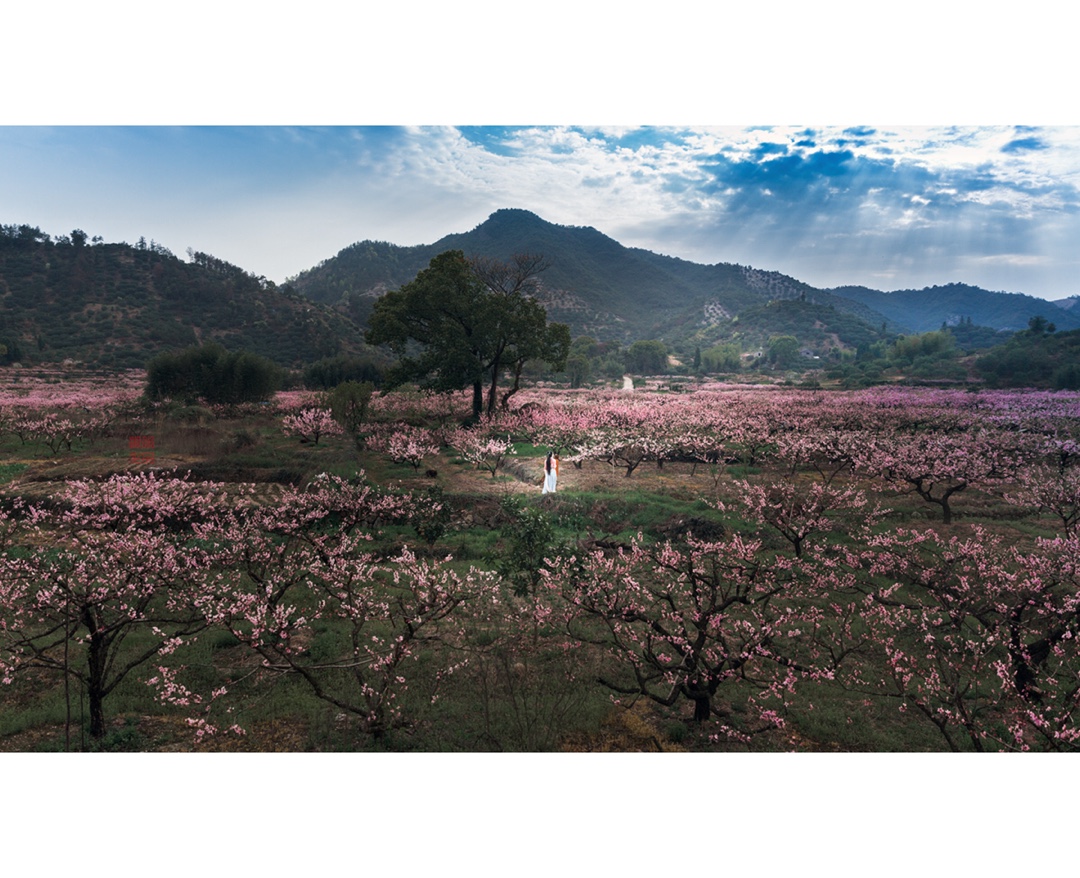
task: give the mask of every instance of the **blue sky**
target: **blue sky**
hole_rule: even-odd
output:
[[[153,239],[181,256],[192,246],[280,282],[360,239],[377,239],[404,245],[431,243],[446,234],[469,230],[501,207],[523,207],[554,223],[592,226],[623,243],[703,263],[734,262],[780,271],[820,287],[855,284],[893,290],[956,281],[1057,299],[1080,292],[1080,126],[785,126],[722,127],[448,126],[118,126],[0,126],[0,222],[29,223],[58,236],[78,228],[109,241]]]
[[[86,8],[63,0],[67,15],[14,11],[9,69],[32,71],[0,101],[0,222],[33,224],[56,236],[77,228],[110,241],[152,239],[181,256],[194,247],[280,282],[364,238],[411,246],[470,229],[500,207],[526,208],[555,223],[592,226],[623,243],[703,263],[736,262],[785,273],[822,288],[854,283],[887,290],[959,282],[1056,299],[1080,293],[1080,128],[1068,84],[1074,80],[1069,28],[1051,26],[1058,6],[1039,0],[1002,20],[926,0],[911,0],[900,15],[844,0],[813,5],[778,2],[759,12],[673,2],[663,16],[610,15],[615,6],[550,0],[543,15],[481,0],[378,11],[311,0],[301,14],[245,16],[237,5],[190,0],[181,15],[117,1]],[[109,27],[112,10],[124,16],[124,28]]]

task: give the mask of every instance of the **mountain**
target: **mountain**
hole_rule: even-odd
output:
[[[999,330],[1018,331],[1027,328],[1029,320],[1035,316],[1044,316],[1060,329],[1080,329],[1080,311],[1070,311],[1046,300],[1019,293],[992,292],[978,287],[955,283],[921,289],[884,292],[859,286],[847,286],[830,289],[831,293],[860,303],[916,333],[938,330],[943,325],[957,325],[962,321]]]
[[[741,311],[777,299],[806,298],[853,314],[877,327],[889,319],[860,303],[836,296],[781,274],[734,264],[703,265],[637,248],[628,248],[593,228],[552,224],[523,209],[502,209],[469,232],[448,235],[429,245],[401,247],[383,242],[360,241],[287,282],[315,301],[337,306],[361,324],[380,294],[409,282],[435,255],[454,248],[468,255],[506,259],[518,252],[542,253],[552,264],[541,276],[538,297],[552,320],[569,324],[572,334],[625,342],[649,338],[710,344],[725,336],[728,322]]]
[[[1027,327],[1030,317],[1044,315],[1062,329],[1080,328],[1080,296],[1054,303],[1019,293],[994,292],[958,283],[921,289],[885,292],[855,285],[823,290],[777,272],[735,264],[704,265],[623,245],[593,228],[551,224],[525,209],[502,209],[469,232],[448,235],[430,245],[402,247],[383,242],[360,241],[289,281],[295,288],[316,301],[335,305],[362,324],[378,295],[409,282],[438,253],[458,248],[467,254],[506,259],[516,252],[543,253],[552,265],[542,276],[539,298],[553,320],[568,323],[573,335],[590,335],[602,340],[662,339],[674,344],[710,344],[731,334],[731,320],[742,311],[776,300],[800,300],[826,306],[853,316],[887,334],[918,334],[964,323],[1010,333]]]
[[[858,286],[823,290],[777,272],[729,263],[706,265],[625,246],[593,228],[552,224],[523,209],[498,210],[470,232],[448,235],[431,244],[407,247],[376,241],[358,242],[280,286],[206,254],[189,252],[186,263],[155,243],[105,244],[78,231],[55,239],[31,226],[0,226],[0,363],[74,360],[101,367],[139,367],[159,351],[216,339],[230,349],[244,348],[294,368],[337,353],[363,353],[362,329],[378,296],[409,282],[439,253],[458,248],[468,255],[504,259],[521,252],[541,253],[550,260],[537,296],[551,320],[568,324],[573,335],[623,343],[658,338],[680,357],[734,340],[745,350],[764,346],[773,335],[792,335],[814,355],[856,350],[906,334],[937,330],[944,324],[963,330],[962,349],[984,349],[995,342],[994,332],[1022,330],[1033,316],[1043,316],[1063,332],[1080,327],[1080,297],[1054,303],[1021,294],[998,293],[960,284],[887,293]]]
[[[136,245],[89,242],[82,231],[56,239],[32,226],[0,226],[0,362],[59,362],[68,359],[97,367],[114,368],[142,367],[154,353],[214,340],[231,349],[247,349],[287,366],[299,366],[334,354],[355,352],[362,346],[360,329],[340,313],[204,253],[189,253],[190,261],[181,261],[165,248],[142,240]]]

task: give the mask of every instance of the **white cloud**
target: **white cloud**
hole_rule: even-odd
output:
[[[592,226],[626,244],[702,262],[731,261],[784,271],[811,283],[864,282],[875,273],[895,274],[928,259],[932,240],[950,245],[926,271],[970,270],[969,282],[982,283],[988,272],[1010,270],[1014,284],[1038,286],[1055,295],[1067,281],[1080,213],[1080,128],[1019,129],[1001,125],[987,128],[882,127],[872,131],[837,127],[673,128],[540,126],[470,131],[448,126],[396,129],[264,129],[254,144],[261,162],[239,163],[235,151],[219,158],[210,150],[188,149],[200,158],[181,175],[161,173],[161,161],[141,164],[141,190],[122,154],[111,177],[62,169],[71,152],[48,153],[48,140],[39,138],[34,149],[46,156],[24,183],[0,181],[0,201],[42,209],[43,216],[9,216],[3,221],[30,221],[58,234],[78,225],[93,234],[154,237],[178,253],[191,245],[278,280],[312,266],[353,242],[369,238],[407,245],[433,242],[445,234],[469,230],[499,207],[524,207],[555,223]],[[172,145],[197,142],[193,133],[181,128],[165,137]],[[11,153],[15,137],[0,137],[0,167]],[[106,182],[112,194],[107,204],[97,195]],[[1029,260],[1011,261],[989,247]],[[40,180],[54,181],[46,194]]]

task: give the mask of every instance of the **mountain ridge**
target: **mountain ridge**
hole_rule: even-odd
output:
[[[570,324],[572,334],[626,342],[655,335],[658,328],[667,332],[705,318],[706,313],[731,315],[774,299],[811,295],[877,323],[885,320],[860,304],[843,300],[782,274],[729,263],[704,265],[638,248],[630,248],[589,226],[562,226],[545,221],[530,211],[510,208],[498,210],[469,232],[450,234],[431,244],[403,247],[370,241],[357,242],[308,270],[288,279],[289,284],[314,300],[339,307],[360,323],[381,291],[409,282],[434,256],[448,249],[460,249],[468,255],[507,259],[516,252],[538,252],[550,257],[551,266],[543,273],[537,298],[548,309],[550,319]]]
[[[373,355],[363,342],[363,328],[377,297],[410,281],[439,253],[456,248],[473,255],[505,259],[519,252],[543,253],[552,263],[541,275],[537,296],[552,321],[567,323],[573,335],[622,344],[657,338],[682,357],[734,340],[745,351],[763,347],[773,335],[794,334],[814,355],[853,351],[874,343],[952,325],[983,345],[1001,329],[1000,341],[1038,315],[1062,330],[1080,328],[1080,296],[1051,302],[1022,294],[992,292],[961,283],[888,293],[857,286],[820,289],[779,272],[731,263],[702,264],[622,244],[592,227],[551,224],[530,211],[507,207],[468,231],[446,236],[429,245],[400,246],[384,241],[360,241],[279,286],[207,254],[188,251],[187,263],[153,242],[109,244],[78,231],[55,239],[32,226],[0,226],[0,362],[72,360],[109,367],[136,367],[158,352],[210,340],[248,349],[293,368],[336,353]]]
[[[893,320],[908,325],[913,332],[925,332],[952,325],[969,317],[976,324],[1006,331],[1018,331],[1026,328],[1031,317],[1043,316],[1065,329],[1080,328],[1080,312],[1073,312],[1057,303],[1021,293],[993,291],[963,283],[954,282],[920,289],[908,289],[886,292],[860,286],[847,286],[830,289],[833,294],[860,302]]]
[[[568,323],[573,334],[623,341],[663,336],[702,344],[717,341],[701,328],[776,299],[810,300],[856,316],[891,333],[920,333],[968,320],[998,330],[1013,331],[1024,328],[1031,317],[1042,314],[1063,328],[1080,328],[1080,310],[1020,293],[998,293],[963,284],[890,292],[855,286],[822,289],[775,271],[732,263],[703,264],[626,246],[592,227],[552,224],[527,209],[503,207],[469,231],[447,235],[432,244],[401,247],[383,242],[359,241],[287,282],[316,301],[337,306],[362,324],[379,293],[408,282],[438,253],[455,248],[468,255],[507,259],[515,252],[540,252],[553,262],[542,276],[537,298],[548,308],[551,319]]]

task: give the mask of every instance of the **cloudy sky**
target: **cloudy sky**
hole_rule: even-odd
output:
[[[767,15],[674,2],[667,17],[612,24],[612,4],[547,3],[547,15],[507,20],[505,6],[474,0],[433,13],[433,28],[417,28],[417,9],[372,13],[311,0],[302,19],[237,19],[224,7],[191,0],[184,16],[169,15],[138,38],[109,28],[87,41],[84,29],[101,26],[102,12],[75,4],[13,45],[38,77],[0,101],[0,222],[34,224],[56,236],[78,228],[109,241],[152,239],[182,257],[190,246],[281,282],[361,239],[418,245],[473,228],[499,207],[525,208],[554,223],[591,226],[625,244],[704,263],[735,262],[785,273],[819,287],[860,284],[886,290],[958,282],[1056,299],[1080,293],[1080,126],[1061,111],[1071,49],[1038,0],[1003,24],[920,0],[905,5],[905,16],[869,16],[861,3],[770,4]],[[485,10],[500,25],[486,41],[473,24]],[[46,48],[58,64],[40,63]]]
[[[406,245],[433,242],[445,234],[469,230],[501,207],[523,207],[554,223],[592,226],[623,243],[703,263],[735,262],[783,272],[820,287],[855,283],[891,290],[957,281],[1054,298],[1080,293],[1080,127],[772,127],[732,128],[543,126],[539,127],[24,127],[0,128],[0,199],[5,223],[27,222],[55,235],[78,228],[109,241],[153,239],[182,256],[190,245],[280,282],[358,240],[375,239]]]

